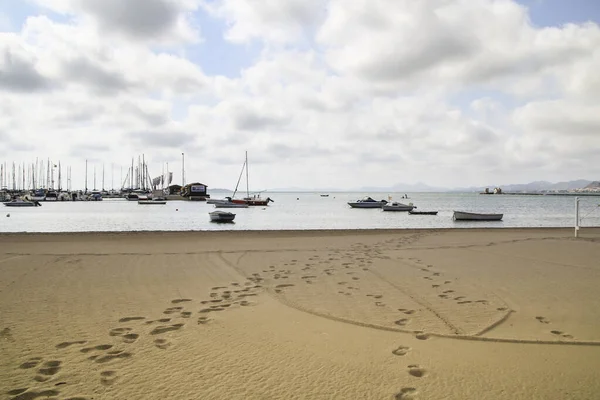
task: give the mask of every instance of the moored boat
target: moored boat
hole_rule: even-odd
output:
[[[156,198],[158,199],[150,199],[142,200],[138,200],[138,205],[165,205],[167,202],[168,201],[164,199],[160,199]]]
[[[370,197],[365,197],[364,199],[358,200],[355,202],[348,202],[347,204],[352,208],[382,208],[382,206],[388,203],[386,200],[382,200],[378,201],[375,200]]]
[[[409,214],[414,215],[437,215],[438,213],[438,211],[416,211],[413,210],[409,211]]]
[[[241,204],[245,204],[249,206],[268,206],[270,202],[275,202],[269,197],[263,200],[260,196],[260,193],[256,195],[250,196],[249,188],[249,184],[248,159],[247,151],[244,163],[233,194],[230,200],[231,203]],[[236,193],[237,193],[240,181],[245,170],[246,174],[246,192],[247,196],[242,199],[234,199]]]
[[[402,203],[394,202],[393,203],[389,203],[382,206],[382,210],[385,211],[411,211],[416,207],[411,203],[407,205]]]
[[[214,207],[217,208],[248,208],[249,206],[248,204],[244,203],[222,202],[224,203],[218,203],[214,204]]]
[[[503,214],[481,213],[475,213],[459,211],[454,211],[453,220],[458,221],[499,221],[503,219]]]
[[[30,201],[17,198],[7,202],[2,203],[6,206],[11,207],[34,207],[41,206],[41,204],[37,201]]]
[[[236,214],[230,212],[220,211],[212,211],[214,212],[209,212],[209,215],[212,222],[233,222],[234,218],[235,218]]]

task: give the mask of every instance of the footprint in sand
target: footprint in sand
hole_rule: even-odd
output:
[[[175,324],[168,326],[159,326],[153,329],[150,333],[152,335],[156,335],[168,332],[175,331],[180,329],[185,325],[181,323],[177,324]]]
[[[211,306],[211,308],[200,309],[199,313],[206,313],[213,312],[224,311],[225,309],[221,307],[215,306]],[[181,325],[183,325],[182,323]]]
[[[407,354],[411,349],[409,346],[400,346],[391,352],[393,353],[392,354],[399,356],[403,356]]]
[[[403,318],[393,322],[397,325],[401,326],[405,326],[410,320],[406,318]]]
[[[401,389],[399,393],[397,393],[394,397],[395,400],[410,400],[415,399],[415,397],[417,393],[417,389],[412,387],[406,387]]]
[[[377,301],[379,302],[375,302],[375,305],[381,307],[385,306],[385,303],[381,302]]]
[[[549,324],[551,322],[545,318],[546,317],[540,316],[536,316],[535,318],[541,323],[545,324]]]
[[[126,322],[138,320],[144,320],[145,318],[146,317],[137,316],[135,317],[124,317],[118,320],[120,321],[117,322]]]
[[[109,331],[109,335],[112,336],[121,336],[132,330],[131,328],[114,328]]]
[[[184,302],[189,302],[193,300],[191,299],[183,298],[181,299],[175,299],[170,302],[173,304],[178,304]]]
[[[55,375],[60,371],[62,362],[57,360],[50,360],[52,361],[47,361],[43,363],[41,368],[37,370],[39,375],[36,375],[34,379],[38,382],[44,382],[48,380]]]
[[[554,335],[560,336],[564,338],[571,339],[572,339],[575,337],[571,335],[563,332],[559,330],[552,330],[550,333]]]
[[[102,371],[100,374],[101,379],[101,383],[106,386],[110,386],[111,385],[117,380],[117,376],[116,372],[111,370],[106,370],[108,371]]]
[[[423,377],[428,373],[425,369],[420,367],[419,365],[414,364],[408,366],[408,372],[411,376],[419,378]]]
[[[190,318],[192,314],[192,312],[181,312],[181,314],[180,314],[182,318]]]
[[[87,341],[84,341],[82,340],[80,341],[64,342],[60,343],[57,345],[56,346],[57,349],[63,349],[69,347],[73,345],[82,345],[87,343]]]
[[[116,359],[126,359],[132,357],[132,354],[128,352],[125,352],[121,350],[114,350],[116,351],[111,351],[106,354],[106,355],[99,357],[93,359],[97,363],[106,363]]]
[[[421,331],[416,331],[415,333],[415,337],[419,340],[428,340],[430,337],[430,335]]]
[[[99,345],[92,347],[84,348],[79,351],[82,353],[87,353],[95,350],[98,351],[102,351],[111,349],[113,346],[114,345],[106,344],[101,344],[103,345]]]
[[[33,400],[39,398],[50,398],[50,397],[54,398],[54,396],[58,396],[60,392],[57,390],[30,391],[28,392],[26,388],[25,391],[12,398],[11,400]],[[11,394],[11,392],[16,392],[23,389],[16,389],[13,391],[12,390],[7,394]]]
[[[182,309],[183,311],[183,307],[169,307],[171,308],[167,308],[164,312],[163,310],[163,314],[172,314],[176,313],[181,312]],[[212,296],[212,294],[211,293],[211,297],[214,297],[216,296]]]
[[[162,318],[162,319],[147,321],[146,320],[145,324],[150,324],[158,322],[163,323],[170,322],[171,320],[171,318]]]
[[[210,318],[206,317],[199,317],[197,321],[198,324],[201,325],[209,323],[211,320]]]
[[[37,367],[40,363],[41,363],[42,359],[41,357],[34,357],[29,359],[25,362],[23,363],[18,367],[21,369],[29,369]]]
[[[126,334],[122,336],[124,342],[127,343],[134,343],[139,337],[139,335],[134,333],[129,333],[131,334]]]
[[[172,345],[173,344],[166,339],[160,338],[154,340],[154,344],[157,348],[165,350],[166,349]]]
[[[434,284],[430,286],[432,286],[432,288],[438,288],[441,286],[438,284]]]

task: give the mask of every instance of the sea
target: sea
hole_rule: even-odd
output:
[[[82,232],[131,231],[203,231],[304,230],[371,229],[456,228],[485,227],[490,228],[537,227],[573,227],[575,223],[576,200],[573,196],[527,195],[483,195],[476,193],[406,193],[408,200],[404,198],[405,193],[368,193],[338,192],[324,193],[302,192],[268,192],[261,195],[275,200],[268,206],[243,209],[223,209],[236,214],[235,221],[227,224],[211,222],[208,213],[216,209],[205,202],[171,201],[164,205],[139,205],[135,202],[122,199],[106,199],[96,202],[44,202],[41,207],[3,207],[0,217],[0,232]],[[437,215],[411,215],[406,212],[384,212],[380,209],[351,209],[347,203],[363,198],[367,195],[377,200],[383,199],[415,204],[418,211],[438,211]],[[600,227],[600,196],[580,197],[580,226],[585,227]],[[493,222],[466,222],[452,221],[453,210],[488,213],[504,213],[504,220]],[[223,198],[230,193],[212,193],[211,198]]]

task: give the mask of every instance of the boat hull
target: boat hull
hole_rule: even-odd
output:
[[[215,208],[247,208],[249,207],[248,204],[242,203],[216,203],[214,204]]]
[[[212,222],[233,222],[235,218],[236,214],[234,214],[229,212],[217,211],[216,211],[208,213]]]
[[[389,205],[383,205],[382,208],[383,211],[400,211],[404,212],[408,211],[412,211],[415,207],[411,205],[406,205],[402,204],[396,205],[391,205],[387,204]]]
[[[386,203],[380,202],[348,202],[347,204],[352,208],[362,208],[366,209],[381,208]]]
[[[4,202],[3,204],[8,207],[33,207],[40,206],[42,205],[37,202],[21,201],[13,201],[9,202]]]
[[[501,221],[503,217],[503,214],[493,214],[473,213],[457,211],[454,211],[453,220],[458,221]]]
[[[164,205],[168,202],[165,200],[138,200],[138,205]]]
[[[22,203],[6,203],[5,201],[4,205],[8,207],[35,207],[35,204],[31,203],[32,204]]]
[[[237,204],[245,204],[249,206],[268,206],[270,201],[273,201],[269,198],[265,199],[242,199],[244,200],[236,199],[232,199],[231,202]]]
[[[409,214],[414,215],[437,215],[438,213],[438,211],[409,211]]]

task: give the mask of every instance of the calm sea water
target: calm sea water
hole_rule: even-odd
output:
[[[237,214],[234,224],[211,224],[208,213],[215,208],[203,202],[172,201],[165,205],[142,206],[122,199],[106,199],[100,202],[69,202],[43,203],[43,207],[27,208],[15,208],[3,207],[0,217],[0,232],[73,232],[96,231],[149,231],[236,230],[296,230],[319,229],[391,229],[414,228],[522,227],[573,227],[575,218],[575,198],[559,196],[508,196],[444,193],[408,193],[409,200],[401,199],[401,194],[392,194],[394,200],[407,203],[412,202],[421,210],[439,210],[438,216],[424,216],[410,215],[405,212],[383,212],[379,209],[351,209],[346,203],[364,197],[366,193],[329,193],[329,197],[321,197],[319,193],[271,193],[267,195],[276,200],[267,207],[256,207],[226,210]],[[600,197],[586,197],[580,200],[581,226],[600,226]],[[502,222],[453,222],[452,217],[453,210],[480,212],[505,213]],[[388,193],[368,193],[375,199],[388,199]],[[214,193],[212,198],[221,198],[227,194]]]

